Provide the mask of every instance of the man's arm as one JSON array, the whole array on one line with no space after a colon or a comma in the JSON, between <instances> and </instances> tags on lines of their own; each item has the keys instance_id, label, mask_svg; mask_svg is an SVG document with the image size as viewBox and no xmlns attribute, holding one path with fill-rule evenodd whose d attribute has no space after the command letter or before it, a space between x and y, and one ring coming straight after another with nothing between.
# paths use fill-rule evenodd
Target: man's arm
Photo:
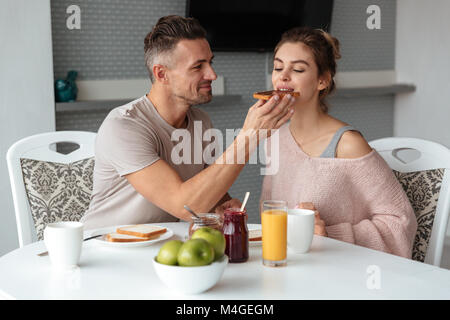
<instances>
[{"instance_id":1,"label":"man's arm","mask_svg":"<svg viewBox=\"0 0 450 320\"><path fill-rule=\"evenodd\" d=\"M232 185L244 166L244 164L233 163L229 164L222 160L208 167L187 181L183 181L174 169L166 162L161 159L152 164L138 171L125 176L131 185L142 195L148 200L165 211L183 220L190 220L191 216L183 207L185 204L192 208L195 212L207 212L217 204L219 200L223 199L224 195ZM222 159L235 152L234 147L238 144L235 140L228 148L219 159ZM248 148L245 155L247 161L249 157Z\"/></svg>"},{"instance_id":2,"label":"man's arm","mask_svg":"<svg viewBox=\"0 0 450 320\"><path fill-rule=\"evenodd\" d=\"M291 107L293 102L287 95L281 101L274 97L266 102L260 100L250 108L241 131L234 141L214 163L186 181L183 181L177 173L167 162L160 160L138 171L125 176L132 186L149 201L174 216L183 220L190 220L190 215L182 206L187 205L197 212L209 212L224 196L236 179L258 143L258 134L260 129L277 129L292 117ZM242 162L240 155L245 155Z\"/></svg>"}]
</instances>

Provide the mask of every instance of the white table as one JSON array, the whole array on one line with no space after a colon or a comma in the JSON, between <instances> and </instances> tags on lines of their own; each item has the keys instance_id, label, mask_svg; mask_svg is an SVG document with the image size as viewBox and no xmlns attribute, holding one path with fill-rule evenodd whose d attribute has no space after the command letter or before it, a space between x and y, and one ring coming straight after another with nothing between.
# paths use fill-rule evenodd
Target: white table
<instances>
[{"instance_id":1,"label":"white table","mask_svg":"<svg viewBox=\"0 0 450 320\"><path fill-rule=\"evenodd\" d=\"M84 242L79 267L69 272L59 272L52 270L49 257L38 257L36 254L46 250L43 242L37 242L11 252L0 258L0 296L11 299L195 299L214 299L218 300L237 299L377 299L450 299L450 271L399 257L324 237L315 236L310 252L306 254L294 254L288 251L288 266L279 268L263 267L261 260L261 247L250 247L250 257L248 262L228 265L221 280L211 289L199 295L182 295L165 287L153 270L152 260L164 241L146 247L132 248L115 248L100 246L97 242L92 240ZM184 240L187 230L187 223L160 223L174 231L176 238ZM379 278L379 285L371 280Z\"/></svg>"}]
</instances>

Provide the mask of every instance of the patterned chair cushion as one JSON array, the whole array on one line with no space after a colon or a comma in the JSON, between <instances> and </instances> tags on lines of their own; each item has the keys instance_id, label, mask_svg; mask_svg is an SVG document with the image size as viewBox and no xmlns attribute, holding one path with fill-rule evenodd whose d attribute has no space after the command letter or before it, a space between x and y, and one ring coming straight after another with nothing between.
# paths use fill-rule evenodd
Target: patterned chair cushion
<instances>
[{"instance_id":1,"label":"patterned chair cushion","mask_svg":"<svg viewBox=\"0 0 450 320\"><path fill-rule=\"evenodd\" d=\"M393 171L406 193L412 205L417 219L418 227L413 246L412 259L417 261L424 262L435 216L441 185L444 173L444 169L436 169L432 170L420 171L415 172L403 173L393 170Z\"/></svg>"},{"instance_id":2,"label":"patterned chair cushion","mask_svg":"<svg viewBox=\"0 0 450 320\"><path fill-rule=\"evenodd\" d=\"M40 161L22 158L21 163L25 187L37 235L38 240L43 240L43 232L47 224L60 221L79 221L87 210L90 202L93 184L94 157L67 164Z\"/></svg>"}]
</instances>

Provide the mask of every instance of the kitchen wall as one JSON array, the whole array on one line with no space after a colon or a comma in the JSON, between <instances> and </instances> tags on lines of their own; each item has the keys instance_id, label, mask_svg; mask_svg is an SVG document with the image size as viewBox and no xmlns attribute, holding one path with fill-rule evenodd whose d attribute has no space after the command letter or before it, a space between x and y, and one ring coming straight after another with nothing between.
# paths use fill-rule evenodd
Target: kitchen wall
<instances>
[{"instance_id":1,"label":"kitchen wall","mask_svg":"<svg viewBox=\"0 0 450 320\"><path fill-rule=\"evenodd\" d=\"M55 78L64 78L68 70L78 70L80 80L109 79L131 79L147 77L143 56L143 39L160 16L171 14L185 15L185 0L108 0L95 2L86 0L52 0L51 4L52 12L52 28ZM338 71L362 71L393 70L395 65L395 29L396 1L388 0L379 1L359 0L335 0L331 29L331 33L341 41L342 58L338 64ZM253 92L265 89L268 54L237 52L215 52L214 68L225 80L225 94L242 95L242 103L235 105L224 105L223 108L204 106L200 107L210 114L215 126L220 129L241 127L248 109L255 101L252 97ZM393 135L393 117L394 95L351 98L331 98L331 114L359 128L368 140ZM231 195L242 199L246 191L251 191L251 196L247 206L250 222L259 222L259 212L258 208L260 188L263 177L259 175L260 165L247 165L230 191ZM83 112L73 112L58 115L56 123L57 130L82 128L84 130L96 131L106 113L96 111L88 114ZM65 25L67 16L66 9L70 4L77 4L81 9L81 30L68 30ZM367 7L376 3L381 9L381 30L370 30L366 27Z\"/></svg>"},{"instance_id":2,"label":"kitchen wall","mask_svg":"<svg viewBox=\"0 0 450 320\"><path fill-rule=\"evenodd\" d=\"M417 90L414 94L398 96L395 102L394 131L396 136L403 136L418 137L431 140L442 144L450 148L450 131L449 127L450 113L450 38L448 34L450 23L448 16L450 12L450 2L446 0L437 0L430 2L426 2L418 0L398 0L397 5L398 15L397 19L396 68L398 81L414 82L417 86Z\"/></svg>"},{"instance_id":3,"label":"kitchen wall","mask_svg":"<svg viewBox=\"0 0 450 320\"><path fill-rule=\"evenodd\" d=\"M10 146L15 142L30 135L55 130L55 121L53 87L53 72L50 9L50 0L6 0L1 2L0 17L0 155L0 256L19 247L14 209L6 161L6 153Z\"/></svg>"}]
</instances>

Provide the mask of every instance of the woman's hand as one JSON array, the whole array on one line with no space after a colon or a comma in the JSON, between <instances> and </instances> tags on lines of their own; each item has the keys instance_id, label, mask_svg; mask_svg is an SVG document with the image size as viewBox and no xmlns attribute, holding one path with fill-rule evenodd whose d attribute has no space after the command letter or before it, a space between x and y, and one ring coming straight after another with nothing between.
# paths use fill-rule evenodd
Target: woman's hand
<instances>
[{"instance_id":1,"label":"woman's hand","mask_svg":"<svg viewBox=\"0 0 450 320\"><path fill-rule=\"evenodd\" d=\"M313 210L315 213L315 219L314 234L321 236L328 236L326 230L325 226L325 222L321 219L319 212L315 207L313 203L309 202L303 202L298 204L295 208Z\"/></svg>"}]
</instances>

